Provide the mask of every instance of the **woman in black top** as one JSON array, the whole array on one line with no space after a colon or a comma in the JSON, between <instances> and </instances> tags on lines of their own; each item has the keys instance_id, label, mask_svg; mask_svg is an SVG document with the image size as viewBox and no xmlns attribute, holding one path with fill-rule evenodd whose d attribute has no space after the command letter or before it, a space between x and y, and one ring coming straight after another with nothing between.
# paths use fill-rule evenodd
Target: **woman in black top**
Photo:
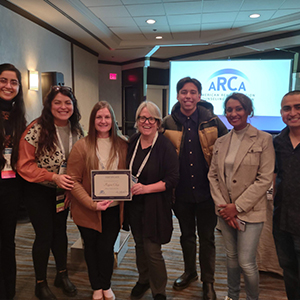
<instances>
[{"instance_id":1,"label":"woman in black top","mask_svg":"<svg viewBox=\"0 0 300 300\"><path fill-rule=\"evenodd\" d=\"M128 165L132 172L134 184L132 188L133 199L127 206L129 218L129 222L136 245L136 261L139 274L139 278L137 283L131 293L131 299L139 299L151 286L152 294L155 299L166 299L166 294L165 289L167 281L167 274L165 264L161 250L161 245L169 242L171 238L173 228L172 223L172 214L171 210L172 202L172 189L176 186L179 176L178 158L174 147L170 141L160 133L161 119L161 114L158 108L154 103L146 101L142 103L137 110L136 115L136 126L139 132L132 136L129 143L128 156Z\"/></svg>"},{"instance_id":2,"label":"woman in black top","mask_svg":"<svg viewBox=\"0 0 300 300\"><path fill-rule=\"evenodd\" d=\"M13 299L15 293L16 277L15 240L15 231L17 219L17 212L20 196L20 188L21 184L20 177L15 173L18 156L19 140L26 126L25 111L22 88L21 73L16 67L11 64L6 63L0 65L0 168L1 172L0 185L0 281L0 299Z\"/></svg>"}]
</instances>

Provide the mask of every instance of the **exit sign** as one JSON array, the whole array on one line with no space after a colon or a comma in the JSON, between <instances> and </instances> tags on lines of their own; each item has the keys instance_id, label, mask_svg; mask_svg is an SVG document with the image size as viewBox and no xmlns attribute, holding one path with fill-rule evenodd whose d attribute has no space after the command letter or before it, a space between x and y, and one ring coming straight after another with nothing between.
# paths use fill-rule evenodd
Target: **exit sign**
<instances>
[{"instance_id":1,"label":"exit sign","mask_svg":"<svg viewBox=\"0 0 300 300\"><path fill-rule=\"evenodd\" d=\"M117 80L117 74L115 73L109 73L109 79L112 80Z\"/></svg>"}]
</instances>

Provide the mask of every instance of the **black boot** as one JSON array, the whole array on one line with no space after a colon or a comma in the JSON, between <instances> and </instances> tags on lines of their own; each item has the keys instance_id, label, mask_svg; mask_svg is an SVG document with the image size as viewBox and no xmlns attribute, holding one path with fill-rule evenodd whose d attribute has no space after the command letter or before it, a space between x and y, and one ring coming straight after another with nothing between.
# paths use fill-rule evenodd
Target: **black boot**
<instances>
[{"instance_id":1,"label":"black boot","mask_svg":"<svg viewBox=\"0 0 300 300\"><path fill-rule=\"evenodd\" d=\"M35 294L38 299L43 300L57 300L56 296L53 294L49 288L46 280L43 281L38 283L36 283L35 290Z\"/></svg>"},{"instance_id":2,"label":"black boot","mask_svg":"<svg viewBox=\"0 0 300 300\"><path fill-rule=\"evenodd\" d=\"M207 283L203 282L203 300L217 300L216 294L214 288L213 283Z\"/></svg>"},{"instance_id":3,"label":"black boot","mask_svg":"<svg viewBox=\"0 0 300 300\"><path fill-rule=\"evenodd\" d=\"M190 273L184 272L180 277L176 279L173 285L173 287L174 289L179 291L184 289L188 287L190 284L191 283L197 280L198 280L198 276L196 271L192 273Z\"/></svg>"},{"instance_id":4,"label":"black boot","mask_svg":"<svg viewBox=\"0 0 300 300\"><path fill-rule=\"evenodd\" d=\"M70 280L68 276L68 272L66 271L62 271L64 272L57 272L57 274L54 283L55 286L58 287L62 288L65 295L73 297L74 296L77 294L77 290L75 286Z\"/></svg>"},{"instance_id":5,"label":"black boot","mask_svg":"<svg viewBox=\"0 0 300 300\"><path fill-rule=\"evenodd\" d=\"M135 286L133 288L130 295L131 299L133 300L142 298L143 296L150 287L150 284L148 283L140 284L142 283L137 282Z\"/></svg>"}]
</instances>

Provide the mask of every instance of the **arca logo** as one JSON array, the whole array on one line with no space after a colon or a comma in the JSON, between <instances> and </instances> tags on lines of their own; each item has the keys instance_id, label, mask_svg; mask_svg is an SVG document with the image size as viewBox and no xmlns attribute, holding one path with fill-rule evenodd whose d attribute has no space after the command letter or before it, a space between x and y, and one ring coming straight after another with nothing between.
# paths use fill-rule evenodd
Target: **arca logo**
<instances>
[{"instance_id":1,"label":"arca logo","mask_svg":"<svg viewBox=\"0 0 300 300\"><path fill-rule=\"evenodd\" d=\"M227 68L229 69L224 69L217 71L210 76L208 80L208 81L212 80L210 84L209 85L209 91L228 91L228 90L233 92L238 91L242 91L246 92L246 85L244 80L249 81L248 77L245 74L238 70L234 69L231 69Z\"/></svg>"}]
</instances>

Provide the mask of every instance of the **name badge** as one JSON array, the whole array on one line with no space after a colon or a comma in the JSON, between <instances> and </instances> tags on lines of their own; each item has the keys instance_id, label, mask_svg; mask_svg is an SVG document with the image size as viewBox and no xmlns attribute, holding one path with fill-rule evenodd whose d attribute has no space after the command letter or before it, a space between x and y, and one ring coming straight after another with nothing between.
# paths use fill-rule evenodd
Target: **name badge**
<instances>
[{"instance_id":1,"label":"name badge","mask_svg":"<svg viewBox=\"0 0 300 300\"><path fill-rule=\"evenodd\" d=\"M59 175L67 174L67 162L65 161L64 160L60 166L59 173Z\"/></svg>"},{"instance_id":2,"label":"name badge","mask_svg":"<svg viewBox=\"0 0 300 300\"><path fill-rule=\"evenodd\" d=\"M2 171L1 172L1 178L4 179L14 178L16 177L16 173L12 170L11 164L11 160L12 148L5 148L3 151L3 156L6 162L4 167Z\"/></svg>"},{"instance_id":3,"label":"name badge","mask_svg":"<svg viewBox=\"0 0 300 300\"><path fill-rule=\"evenodd\" d=\"M65 190L60 188L56 188L56 212L58 213L65 210L64 204L65 198Z\"/></svg>"},{"instance_id":4,"label":"name badge","mask_svg":"<svg viewBox=\"0 0 300 300\"><path fill-rule=\"evenodd\" d=\"M136 176L132 175L131 176L131 184L132 186L136 184L137 182L138 184L138 178Z\"/></svg>"}]
</instances>

